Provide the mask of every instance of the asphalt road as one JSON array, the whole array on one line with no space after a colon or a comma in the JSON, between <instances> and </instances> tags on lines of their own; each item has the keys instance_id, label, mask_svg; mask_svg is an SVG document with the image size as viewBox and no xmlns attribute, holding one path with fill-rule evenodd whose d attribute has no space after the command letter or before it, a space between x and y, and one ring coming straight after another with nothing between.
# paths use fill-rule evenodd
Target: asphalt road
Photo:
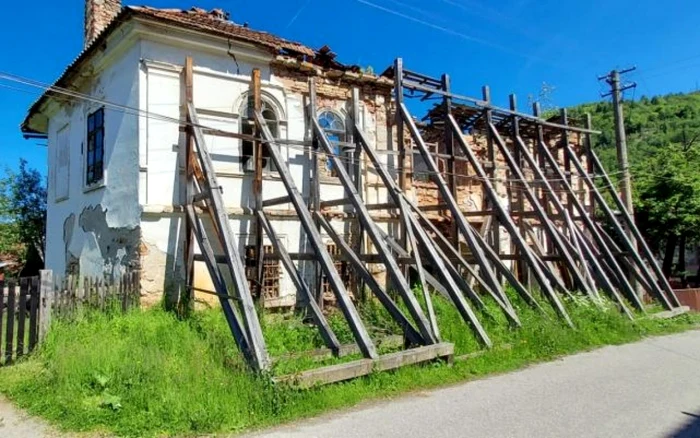
<instances>
[{"instance_id":1,"label":"asphalt road","mask_svg":"<svg viewBox=\"0 0 700 438\"><path fill-rule=\"evenodd\" d=\"M362 406L352 411L333 414L253 435L259 437L321 437L325 438L378 437L499 437L627 437L642 438L653 437L700 438L700 330L676 335L650 339L634 344L612 347L568 357L558 361L539 365L520 371L430 392L425 392L389 401Z\"/></svg>"}]
</instances>

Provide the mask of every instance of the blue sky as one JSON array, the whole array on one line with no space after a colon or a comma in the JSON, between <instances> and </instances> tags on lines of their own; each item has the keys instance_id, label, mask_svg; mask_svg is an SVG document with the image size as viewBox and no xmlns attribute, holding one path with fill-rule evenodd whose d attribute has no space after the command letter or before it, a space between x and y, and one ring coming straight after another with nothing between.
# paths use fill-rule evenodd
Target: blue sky
<instances>
[{"instance_id":1,"label":"blue sky","mask_svg":"<svg viewBox=\"0 0 700 438\"><path fill-rule=\"evenodd\" d=\"M700 81L700 3L695 0L586 0L502 0L497 3L484 0L269 0L265 1L199 0L150 0L149 6L188 8L194 5L208 9L220 7L230 12L232 20L303 42L313 47L330 46L343 62L372 67L380 73L398 56L403 57L406 68L437 76L444 72L451 74L454 91L479 97L482 84L490 85L495 103L506 105L508 93L517 93L523 111L529 94L537 94L544 82L555 87L552 103L562 106L597 100L604 87L595 78L613 68L636 65L639 69L628 77L640 85L629 97L696 90ZM0 39L3 43L0 70L46 82L53 82L80 51L82 44L83 1L34 0L31 5L16 1L4 3ZM20 157L26 157L34 168L46 173L46 149L44 141L22 139L18 127L36 94L7 89L18 85L0 81L0 167L16 168Z\"/></svg>"}]
</instances>

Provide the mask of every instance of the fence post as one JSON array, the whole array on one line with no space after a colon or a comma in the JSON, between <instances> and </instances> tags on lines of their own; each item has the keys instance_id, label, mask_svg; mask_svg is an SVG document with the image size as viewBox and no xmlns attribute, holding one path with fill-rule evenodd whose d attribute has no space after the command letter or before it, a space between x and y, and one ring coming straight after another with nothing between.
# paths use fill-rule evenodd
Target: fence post
<instances>
[{"instance_id":1,"label":"fence post","mask_svg":"<svg viewBox=\"0 0 700 438\"><path fill-rule=\"evenodd\" d=\"M40 270L40 277L39 302L40 303L39 316L39 343L44 340L49 328L51 321L51 313L55 296L55 292L53 278L53 274L52 270Z\"/></svg>"}]
</instances>

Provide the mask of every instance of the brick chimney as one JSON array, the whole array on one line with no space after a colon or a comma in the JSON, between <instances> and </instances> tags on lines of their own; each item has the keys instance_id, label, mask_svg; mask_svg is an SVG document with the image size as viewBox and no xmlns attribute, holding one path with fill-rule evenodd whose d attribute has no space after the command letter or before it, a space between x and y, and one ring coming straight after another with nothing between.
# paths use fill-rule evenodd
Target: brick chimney
<instances>
[{"instance_id":1,"label":"brick chimney","mask_svg":"<svg viewBox=\"0 0 700 438\"><path fill-rule=\"evenodd\" d=\"M85 0L85 6L84 29L84 48L91 44L121 11L121 0Z\"/></svg>"}]
</instances>

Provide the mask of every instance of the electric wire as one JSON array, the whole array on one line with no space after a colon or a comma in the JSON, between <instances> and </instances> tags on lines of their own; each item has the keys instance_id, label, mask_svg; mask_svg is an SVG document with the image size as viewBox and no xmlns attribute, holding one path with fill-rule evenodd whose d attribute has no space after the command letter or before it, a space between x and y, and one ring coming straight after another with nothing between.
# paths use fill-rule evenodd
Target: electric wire
<instances>
[{"instance_id":1,"label":"electric wire","mask_svg":"<svg viewBox=\"0 0 700 438\"><path fill-rule=\"evenodd\" d=\"M26 85L43 90L43 92L61 95L74 99L83 100L103 105L113 110L136 116L207 130L216 131L238 137L246 137L242 134L214 128L203 124L197 124L177 118L112 102L76 91L9 73L0 70L0 79ZM320 151L314 151L308 146L298 145L299 141L280 139L275 139L274 143L285 146L286 148L299 150L321 158L335 157L347 165L361 163L362 160L346 155L328 153ZM438 174L446 176L455 176L462 179L474 180L483 182L487 180L498 183L527 183L536 187L543 182L537 179L523 181L519 179L505 178L484 178L474 175L466 175L444 171ZM420 175L434 176L436 173L426 170L415 170L411 172L413 176ZM1 87L13 90L32 93L32 91L0 83ZM384 166L389 170L400 171L400 167L385 162ZM563 179L547 178L547 182L563 182ZM496 166L496 170L508 170L508 166ZM603 178L603 175L588 175L592 179ZM526 187L512 187L512 190L526 190ZM253 158L253 155L238 155L242 158ZM250 141L263 139L256 139L251 136ZM70 99L61 99L65 101L70 101ZM559 192L566 193L566 189Z\"/></svg>"}]
</instances>

